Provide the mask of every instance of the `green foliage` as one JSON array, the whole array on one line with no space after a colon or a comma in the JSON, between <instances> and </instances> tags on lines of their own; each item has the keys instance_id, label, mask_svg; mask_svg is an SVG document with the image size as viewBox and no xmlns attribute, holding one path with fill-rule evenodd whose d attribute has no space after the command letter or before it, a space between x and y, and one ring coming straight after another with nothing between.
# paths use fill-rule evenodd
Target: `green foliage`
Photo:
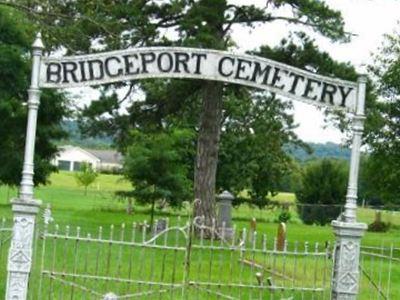
<instances>
[{"instance_id":1,"label":"green foliage","mask_svg":"<svg viewBox=\"0 0 400 300\"><path fill-rule=\"evenodd\" d=\"M396 32L390 35L386 35L386 41L384 45L376 56L374 64L369 67L370 72L375 76L377 91L382 100L376 104L376 113L374 116L374 122L370 127L367 133L366 140L370 147L370 154L368 160L367 170L369 183L373 187L373 191L376 197L386 204L399 204L400 184L400 81L400 40L399 33Z\"/></svg>"},{"instance_id":2,"label":"green foliage","mask_svg":"<svg viewBox=\"0 0 400 300\"><path fill-rule=\"evenodd\" d=\"M380 191L381 185L376 182L381 176L379 172L379 166L375 163L379 162L375 160L368 154L361 155L359 178L358 191L358 205L378 206L385 205L382 198L382 194Z\"/></svg>"},{"instance_id":3,"label":"green foliage","mask_svg":"<svg viewBox=\"0 0 400 300\"><path fill-rule=\"evenodd\" d=\"M292 216L291 215L290 211L287 209L283 209L280 213L278 217L278 221L281 223L285 223L289 222Z\"/></svg>"},{"instance_id":4,"label":"green foliage","mask_svg":"<svg viewBox=\"0 0 400 300\"><path fill-rule=\"evenodd\" d=\"M77 183L85 188L85 195L87 195L87 190L90 185L93 184L98 176L98 173L93 169L92 165L86 162L83 162L80 167L80 171L75 173L74 175Z\"/></svg>"},{"instance_id":5,"label":"green foliage","mask_svg":"<svg viewBox=\"0 0 400 300\"><path fill-rule=\"evenodd\" d=\"M166 201L170 206L177 207L181 206L183 201L190 201L192 193L192 182L189 178L189 169L186 163L187 156L192 154L193 148L192 144L193 136L189 131L176 129L170 131L147 133L136 131L131 132L131 146L128 147L124 163L124 172L127 179L129 179L134 187L132 194L138 202L152 205L152 218L153 218L155 202L159 200Z\"/></svg>"},{"instance_id":6,"label":"green foliage","mask_svg":"<svg viewBox=\"0 0 400 300\"><path fill-rule=\"evenodd\" d=\"M311 162L305 166L302 175L300 185L296 193L297 200L300 205L298 209L301 218L306 224L310 224L314 223L323 225L338 217L341 209L338 205L343 204L345 200L347 179L347 165L342 161L327 159Z\"/></svg>"},{"instance_id":7,"label":"green foliage","mask_svg":"<svg viewBox=\"0 0 400 300\"><path fill-rule=\"evenodd\" d=\"M1 163L0 174L0 184L18 185L21 179L21 174L24 152L27 112L24 102L27 98L27 91L29 87L30 69L29 49L33 36L29 34L31 30L31 24L24 22L20 13L0 6L0 128L0 159ZM41 103L39 107L35 157L34 184L46 184L48 175L56 169L49 163L58 150L53 142L58 139L65 137L65 133L59 125L63 117L68 114L65 97L60 93L53 91L43 91L41 98Z\"/></svg>"},{"instance_id":8,"label":"green foliage","mask_svg":"<svg viewBox=\"0 0 400 300\"><path fill-rule=\"evenodd\" d=\"M283 176L290 173L293 166L293 162L290 157L284 150L283 145L290 143L300 143L293 132L294 124L293 117L284 111L292 105L261 93L246 93L242 91L241 97L231 97L225 103L225 109L230 118L225 121L223 128L223 133L221 142L217 178L217 186L219 190L229 190L235 194L237 202L247 202L262 208L269 203L268 195L273 196L278 190ZM246 197L240 196L243 190L247 191Z\"/></svg>"},{"instance_id":9,"label":"green foliage","mask_svg":"<svg viewBox=\"0 0 400 300\"><path fill-rule=\"evenodd\" d=\"M247 4L232 4L225 0L207 0L193 1L181 0L159 1L70 1L40 1L20 0L15 7L23 11L32 19L40 24L47 38L47 44L54 49L63 46L70 52L90 52L97 49L101 46L107 50L126 48L139 45L159 44L182 43L188 45L220 47L230 40L230 30L233 25L242 25L252 28L257 23L265 23L277 21L282 21L301 26L306 26L334 41L346 41L350 37L345 32L343 19L340 12L330 8L326 3L318 0L306 0L296 1L290 0L268 1L268 5L258 6ZM178 35L173 40L170 34L167 38L166 28L177 31ZM92 42L95 37L97 42L95 47ZM282 8L289 14L282 14ZM8 5L13 6L12 1Z\"/></svg>"}]
</instances>

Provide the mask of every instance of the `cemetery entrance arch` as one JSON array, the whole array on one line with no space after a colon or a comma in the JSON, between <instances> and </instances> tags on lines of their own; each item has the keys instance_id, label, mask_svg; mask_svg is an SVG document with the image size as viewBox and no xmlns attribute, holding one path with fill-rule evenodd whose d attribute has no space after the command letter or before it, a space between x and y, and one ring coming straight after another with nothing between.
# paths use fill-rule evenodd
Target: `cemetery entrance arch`
<instances>
[{"instance_id":1,"label":"cemetery entrance arch","mask_svg":"<svg viewBox=\"0 0 400 300\"><path fill-rule=\"evenodd\" d=\"M332 299L355 299L358 287L358 271L360 240L366 225L356 222L357 183L361 141L363 129L366 79L362 75L356 83L320 75L260 57L207 49L168 47L136 48L104 53L57 58L43 57L44 46L39 33L33 45L33 65L28 104L28 118L24 162L19 197L13 200L14 221L13 234L8 260L7 299L26 299L26 294L32 258L32 243L34 231L35 217L41 203L33 199L33 163L37 116L41 88L64 88L88 86L130 80L150 78L187 78L218 81L242 85L266 90L291 99L309 103L316 106L328 107L347 111L353 115L353 139L348 188L344 213L337 220L332 222L337 239L334 257L334 270L332 282Z\"/></svg>"}]
</instances>

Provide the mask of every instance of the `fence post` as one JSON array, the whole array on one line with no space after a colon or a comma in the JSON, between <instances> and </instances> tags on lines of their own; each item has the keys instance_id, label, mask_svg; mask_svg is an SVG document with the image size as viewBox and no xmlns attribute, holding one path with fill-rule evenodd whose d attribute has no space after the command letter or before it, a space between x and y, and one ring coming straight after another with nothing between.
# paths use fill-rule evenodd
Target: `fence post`
<instances>
[{"instance_id":1,"label":"fence post","mask_svg":"<svg viewBox=\"0 0 400 300\"><path fill-rule=\"evenodd\" d=\"M12 238L8 256L8 260L7 269L8 273L6 291L6 300L25 300L27 297L28 283L32 262L32 248L34 236L35 222L35 218L39 210L41 202L33 199L33 195L34 153L38 110L40 99L39 77L40 73L40 64L44 46L39 32L32 46L32 64L31 85L28 91L28 117L26 135L24 159L22 174L22 178L18 198L12 200L12 208L14 215L14 220Z\"/></svg>"},{"instance_id":2,"label":"fence post","mask_svg":"<svg viewBox=\"0 0 400 300\"><path fill-rule=\"evenodd\" d=\"M231 209L232 211L232 201L234 200L234 196L229 192L225 191L218 195L218 230L223 237L229 239L233 237L232 220Z\"/></svg>"},{"instance_id":3,"label":"fence post","mask_svg":"<svg viewBox=\"0 0 400 300\"><path fill-rule=\"evenodd\" d=\"M362 141L363 127L365 118L364 114L365 92L367 79L364 75L358 78L357 101L356 113L353 117L353 135L349 177L346 198L345 210L338 219L332 222L334 233L336 237L333 272L332 281L332 300L355 300L357 296L359 287L359 264L361 239L367 226L363 223L357 223L356 218L358 179L360 156L360 149Z\"/></svg>"}]
</instances>

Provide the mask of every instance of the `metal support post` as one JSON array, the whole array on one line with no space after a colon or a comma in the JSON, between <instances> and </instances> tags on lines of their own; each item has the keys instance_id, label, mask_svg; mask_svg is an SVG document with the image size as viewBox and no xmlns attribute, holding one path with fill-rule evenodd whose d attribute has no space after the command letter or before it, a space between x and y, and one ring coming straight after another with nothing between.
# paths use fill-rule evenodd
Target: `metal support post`
<instances>
[{"instance_id":1,"label":"metal support post","mask_svg":"<svg viewBox=\"0 0 400 300\"><path fill-rule=\"evenodd\" d=\"M34 155L38 109L40 101L40 94L39 83L40 65L44 47L40 33L36 37L32 47L32 64L31 85L28 91L28 117L26 135L25 150L21 184L18 198L12 200L12 207L14 215L14 221L12 238L8 258L7 268L8 272L6 292L6 300L25 300L27 297L28 283L32 262L32 249L34 236L35 222L35 218L39 210L41 202L33 199L33 195Z\"/></svg>"},{"instance_id":2,"label":"metal support post","mask_svg":"<svg viewBox=\"0 0 400 300\"><path fill-rule=\"evenodd\" d=\"M359 276L359 267L360 247L361 239L367 226L363 223L357 223L356 218L358 181L360 157L360 151L365 117L364 115L365 93L367 77L361 76L358 81L357 107L353 120L353 136L348 186L344 213L340 216L338 220L334 220L332 224L336 238L334 258L334 264L332 280L332 299L337 300L355 300L358 294Z\"/></svg>"}]
</instances>

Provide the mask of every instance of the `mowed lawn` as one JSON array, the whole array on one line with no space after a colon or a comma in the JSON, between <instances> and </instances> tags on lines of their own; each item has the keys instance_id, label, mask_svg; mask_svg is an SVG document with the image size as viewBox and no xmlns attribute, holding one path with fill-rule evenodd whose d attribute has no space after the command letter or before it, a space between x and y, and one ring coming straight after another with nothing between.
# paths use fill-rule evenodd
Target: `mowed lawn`
<instances>
[{"instance_id":1,"label":"mowed lawn","mask_svg":"<svg viewBox=\"0 0 400 300\"><path fill-rule=\"evenodd\" d=\"M69 172L58 172L50 176L48 185L37 187L35 191L35 197L43 202L42 209L50 204L55 222L61 225L67 225L96 228L99 226L118 225L123 223L142 222L150 220L149 207L134 205L134 211L131 216L126 213L126 202L115 195L116 191L128 191L132 189L131 184L121 176L101 174L93 185L89 187L88 194L84 196L84 188L77 185L73 173ZM249 229L251 218L257 218L257 231L272 236L276 236L277 226L277 220L280 210L276 209L262 210L245 205L233 210L234 223L238 229L245 228ZM334 239L331 226L312 226L302 224L295 211L291 208L292 219L287 226L287 240L293 241L323 242ZM377 233L367 232L363 240L363 244L380 246L387 243L394 243L400 246L400 213L388 213L383 213L383 219L391 222L394 226L387 233ZM17 195L17 189L4 186L0 186L0 218L12 218L10 199ZM167 209L163 211L157 211L156 217L170 217L172 224L178 215L184 216L188 215L189 208L178 210ZM375 210L359 208L358 213L359 221L369 223L374 221ZM295 195L288 193L280 193L272 199L279 201L290 202L295 202Z\"/></svg>"},{"instance_id":2,"label":"mowed lawn","mask_svg":"<svg viewBox=\"0 0 400 300\"><path fill-rule=\"evenodd\" d=\"M112 175L100 175L97 180L89 189L88 194L84 196L84 188L78 186L72 173L66 172L61 172L51 175L49 185L35 188L35 198L43 200L42 209L50 203L53 217L60 228L65 228L68 224L73 232L79 226L85 232L90 232L94 233L98 231L99 226L103 226L105 234L109 233L109 229L113 224L117 229L122 224L142 223L150 219L148 207L135 205L133 215L128 215L125 210L127 205L124 201L115 196L116 191L132 189L132 185L120 176ZM257 232L261 235L265 234L271 242L276 236L278 223L277 219L281 209L261 210L245 206L233 209L234 223L238 231L245 228L249 231L251 218L257 218ZM287 225L287 239L291 244L296 241L300 243L309 242L311 248L316 242L323 246L327 241L334 242L334 237L331 226L312 226L302 224L294 208L291 209L292 219ZM383 219L391 222L394 226L387 233L377 233L367 232L363 240L363 246L388 246L392 244L396 247L400 247L400 215L388 212L383 214ZM2 186L0 190L0 218L10 219L12 215L9 199L16 196L17 190ZM176 224L180 216L183 223L190 210L190 205L180 210L167 209L163 211L157 211L156 218L168 217L171 224ZM378 274L372 274L387 285L388 280L392 282L392 290L395 289L400 279L400 267L398 262L392 266L393 270L388 279L388 274L384 274L379 278ZM374 220L375 212L370 209L358 209L359 221L370 223ZM295 195L288 193L281 193L274 197L275 201L290 202L295 202ZM378 259L367 262L371 265L375 266L373 272L380 270L386 270L388 265L385 261L382 265ZM362 282L362 300L369 295L371 287L368 282ZM286 268L290 268L290 260ZM41 212L38 218L42 218ZM218 268L219 273L222 268Z\"/></svg>"}]
</instances>

